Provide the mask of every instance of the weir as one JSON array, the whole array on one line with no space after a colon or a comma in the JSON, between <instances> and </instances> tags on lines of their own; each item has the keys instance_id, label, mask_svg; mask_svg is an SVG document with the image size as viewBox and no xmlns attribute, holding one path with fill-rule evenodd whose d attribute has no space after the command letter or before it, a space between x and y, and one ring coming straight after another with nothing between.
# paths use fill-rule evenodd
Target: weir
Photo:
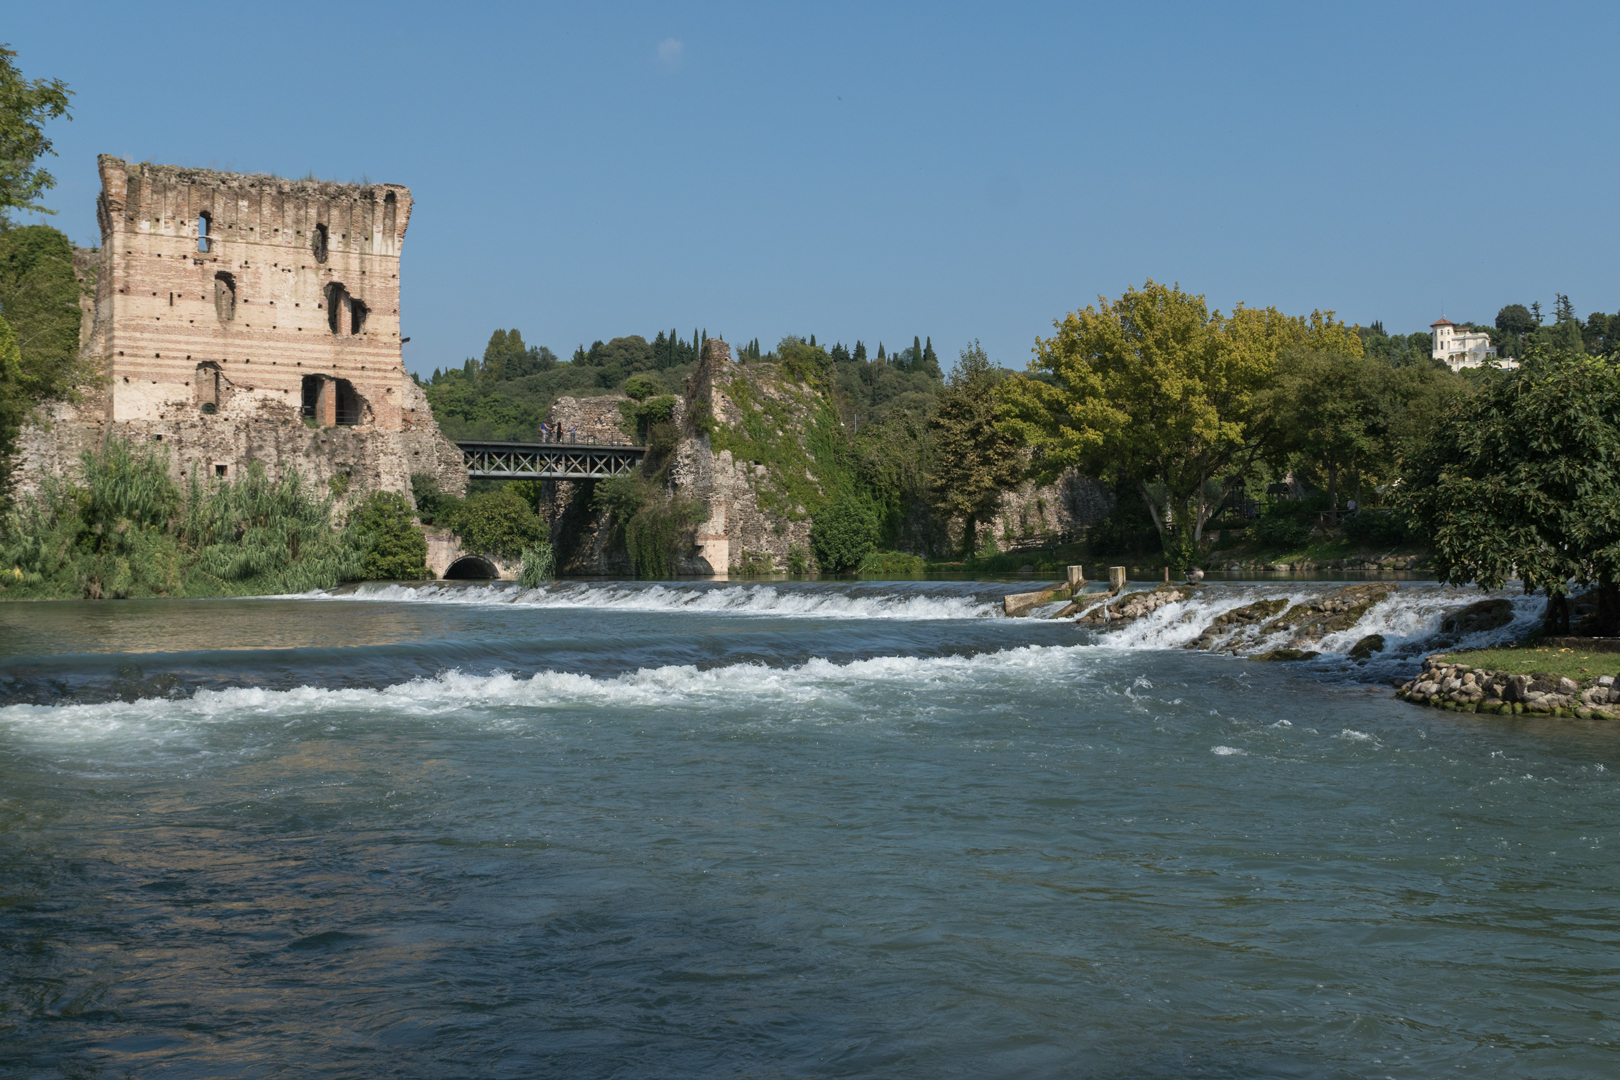
<instances>
[{"instance_id":1,"label":"weir","mask_svg":"<svg viewBox=\"0 0 1620 1080\"><path fill-rule=\"evenodd\" d=\"M645 456L646 446L565 442L527 443L476 441L463 441L456 443L462 452L469 478L516 478L573 480L600 479L631 473Z\"/></svg>"}]
</instances>

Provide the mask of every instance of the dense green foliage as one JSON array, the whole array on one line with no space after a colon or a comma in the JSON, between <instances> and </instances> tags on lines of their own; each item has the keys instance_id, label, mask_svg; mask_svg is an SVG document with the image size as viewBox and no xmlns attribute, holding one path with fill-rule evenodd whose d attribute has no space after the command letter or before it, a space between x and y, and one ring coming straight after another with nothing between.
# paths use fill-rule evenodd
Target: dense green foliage
<instances>
[{"instance_id":1,"label":"dense green foliage","mask_svg":"<svg viewBox=\"0 0 1620 1080\"><path fill-rule=\"evenodd\" d=\"M459 536L466 550L514 560L521 558L525 550L550 539L548 529L527 500L509 485L496 490L473 495L453 507L438 505L436 517L439 523L447 526Z\"/></svg>"},{"instance_id":2,"label":"dense green foliage","mask_svg":"<svg viewBox=\"0 0 1620 1080\"><path fill-rule=\"evenodd\" d=\"M56 183L54 177L37 163L42 156L54 154L51 140L44 134L44 126L48 121L68 116L68 99L72 93L61 80L25 80L15 63L16 51L0 46L0 230L9 227L15 210L55 213L39 203L40 197Z\"/></svg>"},{"instance_id":3,"label":"dense green foliage","mask_svg":"<svg viewBox=\"0 0 1620 1080\"><path fill-rule=\"evenodd\" d=\"M877 577L888 579L920 579L926 571L926 561L922 556L895 551L871 551L863 558L855 571L857 575Z\"/></svg>"},{"instance_id":4,"label":"dense green foliage","mask_svg":"<svg viewBox=\"0 0 1620 1080\"><path fill-rule=\"evenodd\" d=\"M417 580L430 577L431 573L426 565L427 545L421 530L414 525L412 508L404 497L394 492L375 491L360 505L351 517L350 526L365 553L361 577L368 580Z\"/></svg>"},{"instance_id":5,"label":"dense green foliage","mask_svg":"<svg viewBox=\"0 0 1620 1080\"><path fill-rule=\"evenodd\" d=\"M89 373L78 357L81 289L72 268L73 248L65 235L48 225L0 229L0 319L9 329L0 329L0 491L9 472L17 434L31 410L42 403L65 398Z\"/></svg>"},{"instance_id":6,"label":"dense green foliage","mask_svg":"<svg viewBox=\"0 0 1620 1080\"><path fill-rule=\"evenodd\" d=\"M526 588L536 588L555 577L555 555L548 538L542 538L522 551L521 558L521 569L518 580L520 585Z\"/></svg>"},{"instance_id":7,"label":"dense green foliage","mask_svg":"<svg viewBox=\"0 0 1620 1080\"><path fill-rule=\"evenodd\" d=\"M812 547L819 567L826 572L842 573L856 569L878 545L882 534L878 510L868 499L857 496L848 496L834 502L813 520L811 534Z\"/></svg>"},{"instance_id":8,"label":"dense green foliage","mask_svg":"<svg viewBox=\"0 0 1620 1080\"><path fill-rule=\"evenodd\" d=\"M1433 546L1436 570L1445 581L1499 588L1511 577L1520 580L1527 592L1544 588L1550 597L1564 595L1570 581L1598 585L1601 632L1614 633L1620 620L1615 587L1620 581L1620 367L1580 355L1546 354L1532 347L1519 370L1496 377L1473 396L1454 403L1443 422L1407 464L1405 507Z\"/></svg>"},{"instance_id":9,"label":"dense green foliage","mask_svg":"<svg viewBox=\"0 0 1620 1080\"><path fill-rule=\"evenodd\" d=\"M977 341L961 352L960 363L938 396L938 405L928 424L934 435L937 453L934 476L935 506L944 516L964 519L964 553L972 558L978 545L978 523L994 515L1002 492L1015 486L1023 477L1025 466L1022 441L1004 425L1004 406L997 392L1002 373L991 364Z\"/></svg>"},{"instance_id":10,"label":"dense green foliage","mask_svg":"<svg viewBox=\"0 0 1620 1080\"><path fill-rule=\"evenodd\" d=\"M595 507L608 512L617 536L625 545L635 577L648 580L666 580L674 576L681 551L691 544L693 527L702 519L703 510L695 500L671 494L655 483L636 475L624 475L597 482L593 498Z\"/></svg>"},{"instance_id":11,"label":"dense green foliage","mask_svg":"<svg viewBox=\"0 0 1620 1080\"><path fill-rule=\"evenodd\" d=\"M50 477L37 494L19 501L0 528L0 565L12 572L0 578L0 596L11 598L121 598L145 596L238 595L298 592L330 587L361 575L365 545L354 535L333 529L331 498L317 499L293 470L274 482L255 464L241 480L200 485L195 478L184 494L169 476L166 455L148 447L135 451L115 440L101 454L85 454L80 483Z\"/></svg>"}]
</instances>

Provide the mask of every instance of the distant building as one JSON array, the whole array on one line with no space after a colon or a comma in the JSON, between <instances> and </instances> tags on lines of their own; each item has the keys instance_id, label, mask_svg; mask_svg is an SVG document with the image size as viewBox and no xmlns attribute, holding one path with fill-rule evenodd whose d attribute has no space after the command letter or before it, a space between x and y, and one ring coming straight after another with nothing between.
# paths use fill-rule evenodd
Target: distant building
<instances>
[{"instance_id":1,"label":"distant building","mask_svg":"<svg viewBox=\"0 0 1620 1080\"><path fill-rule=\"evenodd\" d=\"M1433 342L1432 353L1433 359L1446 363L1454 373L1466 367L1477 367L1489 364L1511 368L1517 365L1512 361L1498 362L1496 348L1490 344L1489 336L1486 332L1464 329L1446 319L1442 318L1431 324Z\"/></svg>"}]
</instances>

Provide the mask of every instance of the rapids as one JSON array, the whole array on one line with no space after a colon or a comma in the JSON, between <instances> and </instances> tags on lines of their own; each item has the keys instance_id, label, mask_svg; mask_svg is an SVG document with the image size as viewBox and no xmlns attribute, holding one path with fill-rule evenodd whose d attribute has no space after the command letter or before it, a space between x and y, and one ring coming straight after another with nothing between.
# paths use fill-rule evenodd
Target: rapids
<instances>
[{"instance_id":1,"label":"rapids","mask_svg":"<svg viewBox=\"0 0 1620 1080\"><path fill-rule=\"evenodd\" d=\"M1440 635L1441 619L1481 593L1407 582L1293 663L1253 663L1285 634L1204 633L1223 614L1266 600L1308 604L1340 585L1216 583L1109 633L1058 620L1001 618L1001 596L1028 585L984 583L562 583L531 591L508 585L378 585L300 598L0 605L0 1067L4 1076L891 1076L1307 1077L1613 1075L1620 987L1614 976L1618 733L1609 723L1467 717L1403 706L1387 690L1437 644L1480 645L1518 634L1540 615L1537 601L1513 595L1510 624L1457 639ZM1384 650L1357 662L1349 649L1376 633Z\"/></svg>"}]
</instances>

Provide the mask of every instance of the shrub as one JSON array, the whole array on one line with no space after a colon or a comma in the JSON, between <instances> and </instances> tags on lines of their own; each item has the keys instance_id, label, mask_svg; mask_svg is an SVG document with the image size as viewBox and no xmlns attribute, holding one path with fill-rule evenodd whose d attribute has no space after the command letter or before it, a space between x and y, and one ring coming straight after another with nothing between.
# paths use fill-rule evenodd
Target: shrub
<instances>
[{"instance_id":1,"label":"shrub","mask_svg":"<svg viewBox=\"0 0 1620 1080\"><path fill-rule=\"evenodd\" d=\"M672 577L686 532L703 517L703 509L695 500L669 497L661 493L656 497L648 500L625 527L625 538L633 570L639 579L662 580Z\"/></svg>"},{"instance_id":2,"label":"shrub","mask_svg":"<svg viewBox=\"0 0 1620 1080\"><path fill-rule=\"evenodd\" d=\"M1250 537L1267 547L1287 547L1303 543L1310 537L1312 529L1309 523L1291 514L1268 512L1249 529Z\"/></svg>"},{"instance_id":3,"label":"shrub","mask_svg":"<svg viewBox=\"0 0 1620 1080\"><path fill-rule=\"evenodd\" d=\"M889 579L912 579L921 578L926 568L926 562L922 557L895 551L880 552L874 551L867 554L860 564L856 571L859 575L878 577Z\"/></svg>"},{"instance_id":4,"label":"shrub","mask_svg":"<svg viewBox=\"0 0 1620 1080\"><path fill-rule=\"evenodd\" d=\"M805 575L808 571L808 558L806 552L796 547L790 550L788 557L788 571L791 575L800 576Z\"/></svg>"},{"instance_id":5,"label":"shrub","mask_svg":"<svg viewBox=\"0 0 1620 1080\"><path fill-rule=\"evenodd\" d=\"M1370 510L1360 512L1345 519L1342 524L1342 530L1346 539L1365 546L1394 546L1408 542L1411 536L1408 524L1400 515L1387 512Z\"/></svg>"},{"instance_id":6,"label":"shrub","mask_svg":"<svg viewBox=\"0 0 1620 1080\"><path fill-rule=\"evenodd\" d=\"M412 473L411 478L411 487L419 518L424 524L432 525L446 503L455 503L455 499L440 492L437 480L433 475L426 473Z\"/></svg>"},{"instance_id":7,"label":"shrub","mask_svg":"<svg viewBox=\"0 0 1620 1080\"><path fill-rule=\"evenodd\" d=\"M193 476L180 538L183 546L195 553L194 571L211 580L206 591L238 595L301 592L332 587L342 581L360 577L365 557L349 537L332 528L332 497L317 500L295 469L285 469L279 480L269 480L261 463L251 464L246 475L235 482L213 483L205 491Z\"/></svg>"},{"instance_id":8,"label":"shrub","mask_svg":"<svg viewBox=\"0 0 1620 1080\"><path fill-rule=\"evenodd\" d=\"M404 497L394 492L377 491L370 494L355 512L350 522L355 545L364 552L364 563L360 576L367 580L419 580L432 576L426 565L427 545L422 533L413 523L411 509Z\"/></svg>"},{"instance_id":9,"label":"shrub","mask_svg":"<svg viewBox=\"0 0 1620 1080\"><path fill-rule=\"evenodd\" d=\"M522 567L518 580L521 586L527 588L536 588L555 577L555 554L548 539L542 539L522 551Z\"/></svg>"},{"instance_id":10,"label":"shrub","mask_svg":"<svg viewBox=\"0 0 1620 1080\"><path fill-rule=\"evenodd\" d=\"M624 391L628 397L639 402L662 392L664 386L655 378L646 374L637 374L632 376L625 382Z\"/></svg>"},{"instance_id":11,"label":"shrub","mask_svg":"<svg viewBox=\"0 0 1620 1080\"><path fill-rule=\"evenodd\" d=\"M881 525L877 508L866 500L856 497L844 497L818 516L812 521L811 540L819 567L826 572L840 573L854 569L878 544L881 534Z\"/></svg>"},{"instance_id":12,"label":"shrub","mask_svg":"<svg viewBox=\"0 0 1620 1080\"><path fill-rule=\"evenodd\" d=\"M1162 547L1158 531L1139 492L1133 487L1124 487L1119 492L1116 504L1106 518L1088 530L1087 537L1089 548L1093 555L1126 555L1158 550Z\"/></svg>"},{"instance_id":13,"label":"shrub","mask_svg":"<svg viewBox=\"0 0 1620 1080\"><path fill-rule=\"evenodd\" d=\"M469 497L447 515L446 523L461 537L464 547L470 551L497 555L510 559L519 558L524 549L532 546L548 535L545 525L521 496L506 488Z\"/></svg>"}]
</instances>

